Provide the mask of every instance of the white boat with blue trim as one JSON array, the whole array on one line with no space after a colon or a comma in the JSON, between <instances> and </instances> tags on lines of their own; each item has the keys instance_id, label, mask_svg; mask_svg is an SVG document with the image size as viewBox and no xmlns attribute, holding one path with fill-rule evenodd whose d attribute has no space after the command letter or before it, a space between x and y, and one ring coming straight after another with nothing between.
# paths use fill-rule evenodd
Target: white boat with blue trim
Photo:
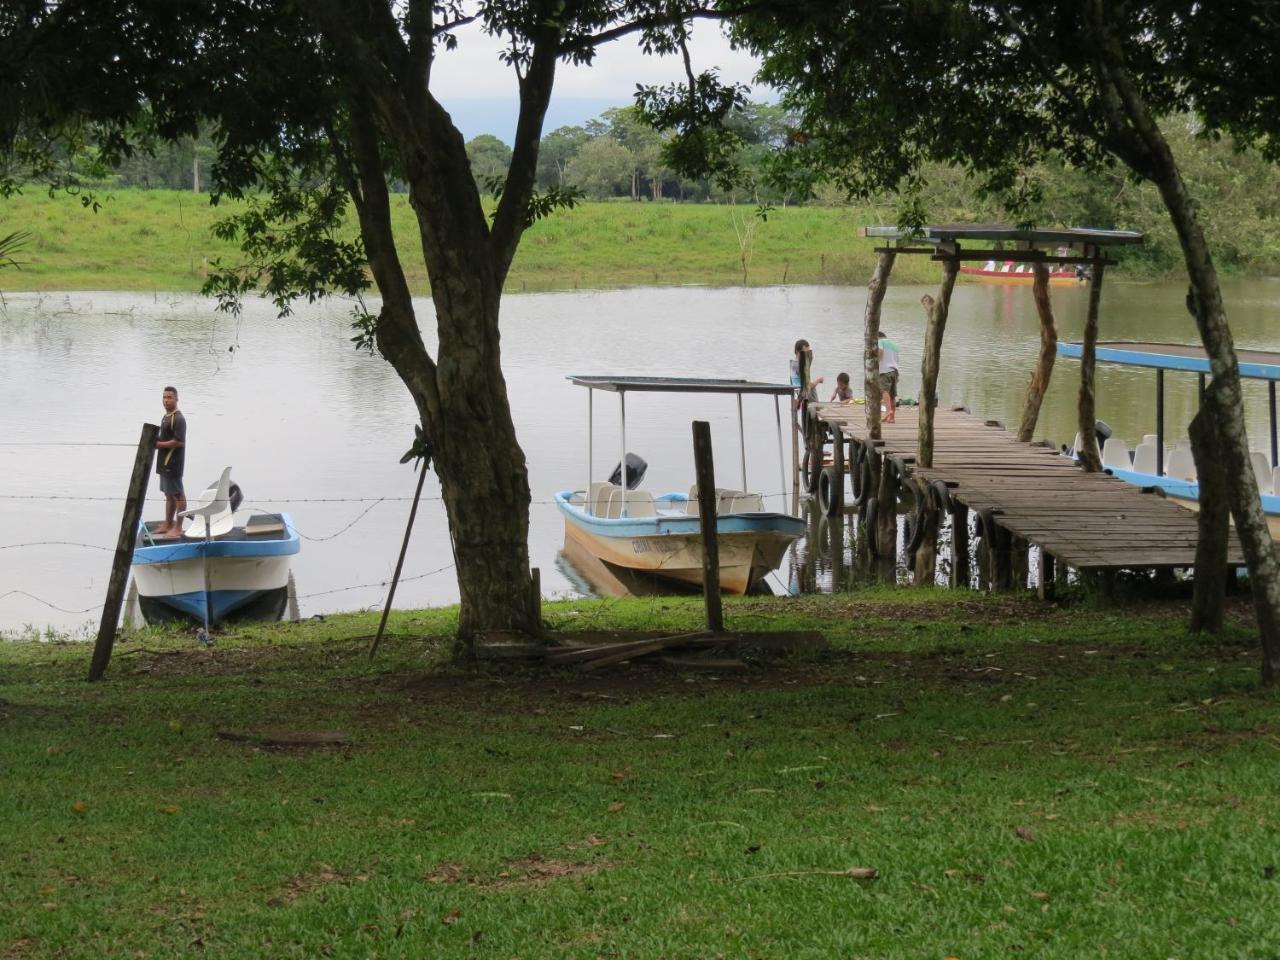
<instances>
[{"instance_id":1,"label":"white boat with blue trim","mask_svg":"<svg viewBox=\"0 0 1280 960\"><path fill-rule=\"evenodd\" d=\"M702 525L696 490L655 494L637 488L648 465L634 454L623 453L610 481L589 483L585 490L562 490L554 498L565 519L565 553L575 564L604 568L598 571L620 582L627 576L640 575L700 587L703 577ZM626 450L625 396L629 391L737 395L743 489L716 488L717 528L721 591L736 594L747 593L779 565L788 547L805 531L803 521L787 513L765 510L763 495L746 491L746 463L742 416L742 396L753 394L773 395L779 434L780 491L785 490L785 469L782 463L781 417L777 398L793 396L792 386L735 380L649 377L573 376L568 379L588 389L588 464L592 459L591 427L594 391L601 390L619 395L622 431L621 452Z\"/></svg>"},{"instance_id":2,"label":"white boat with blue trim","mask_svg":"<svg viewBox=\"0 0 1280 960\"><path fill-rule=\"evenodd\" d=\"M1199 483L1188 439L1176 439L1171 447L1166 443L1165 414L1165 371L1198 374L1201 395L1211 371L1208 358L1200 346L1164 343L1115 341L1096 344L1096 362L1155 370L1155 430L1131 449L1124 439L1108 435L1098 438L1103 467L1111 474L1134 485L1159 488L1166 496L1191 509L1198 509ZM1263 507L1273 537L1280 540L1280 438L1277 431L1277 383L1280 379L1280 353L1254 350L1237 350L1239 377L1267 383L1269 416L1269 450L1252 450L1251 457ZM1058 355L1079 360L1084 347L1077 343L1059 343Z\"/></svg>"},{"instance_id":3,"label":"white boat with blue trim","mask_svg":"<svg viewBox=\"0 0 1280 960\"><path fill-rule=\"evenodd\" d=\"M181 515L192 520L182 538L166 539L154 537L149 523L140 524L132 561L132 573L142 614L149 624L186 619L211 625L232 617L263 620L280 619L287 607L291 560L300 551L300 538L288 513L251 513L238 519L239 491L230 481L229 466L218 481L206 490L195 507Z\"/></svg>"}]
</instances>

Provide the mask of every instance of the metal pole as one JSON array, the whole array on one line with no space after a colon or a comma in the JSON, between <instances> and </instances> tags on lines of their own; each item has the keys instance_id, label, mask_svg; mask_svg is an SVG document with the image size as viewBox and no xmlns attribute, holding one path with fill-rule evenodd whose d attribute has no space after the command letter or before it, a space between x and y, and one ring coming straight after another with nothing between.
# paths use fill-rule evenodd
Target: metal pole
<instances>
[{"instance_id":1,"label":"metal pole","mask_svg":"<svg viewBox=\"0 0 1280 960\"><path fill-rule=\"evenodd\" d=\"M591 515L591 491L593 464L593 389L588 386L588 480L584 492L584 514Z\"/></svg>"},{"instance_id":2,"label":"metal pole","mask_svg":"<svg viewBox=\"0 0 1280 960\"><path fill-rule=\"evenodd\" d=\"M1157 437L1156 466L1156 474L1161 477L1164 473L1164 368L1157 368L1156 373L1156 431Z\"/></svg>"},{"instance_id":3,"label":"metal pole","mask_svg":"<svg viewBox=\"0 0 1280 960\"><path fill-rule=\"evenodd\" d=\"M712 447L709 423L695 420L692 425L695 462L695 475L698 488L699 512L703 554L703 587L708 630L721 633L724 628L719 572L717 498L715 487Z\"/></svg>"},{"instance_id":4,"label":"metal pole","mask_svg":"<svg viewBox=\"0 0 1280 960\"><path fill-rule=\"evenodd\" d=\"M780 512L786 512L786 489L785 458L781 428L780 409L780 398L775 393L775 414L777 429L777 437L779 456L780 482L780 494L782 498L783 508Z\"/></svg>"},{"instance_id":5,"label":"metal pole","mask_svg":"<svg viewBox=\"0 0 1280 960\"><path fill-rule=\"evenodd\" d=\"M1270 425L1271 461L1273 469L1280 465L1279 452L1277 438L1277 395L1276 382L1272 380L1268 382Z\"/></svg>"},{"instance_id":6,"label":"metal pole","mask_svg":"<svg viewBox=\"0 0 1280 960\"><path fill-rule=\"evenodd\" d=\"M741 469L741 488L745 493L748 489L747 482L745 448L745 441L742 394L737 392L736 396L737 400Z\"/></svg>"},{"instance_id":7,"label":"metal pole","mask_svg":"<svg viewBox=\"0 0 1280 960\"><path fill-rule=\"evenodd\" d=\"M625 497L625 492L628 488L627 477L626 444L625 401L625 391L619 391L620 403L621 437L622 452L621 457L621 487L624 492L620 516L627 516Z\"/></svg>"}]
</instances>

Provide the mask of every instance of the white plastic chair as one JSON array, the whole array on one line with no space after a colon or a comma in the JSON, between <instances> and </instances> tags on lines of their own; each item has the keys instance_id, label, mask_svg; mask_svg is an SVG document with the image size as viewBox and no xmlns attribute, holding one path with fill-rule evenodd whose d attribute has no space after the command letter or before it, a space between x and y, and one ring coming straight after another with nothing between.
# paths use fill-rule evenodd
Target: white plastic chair
<instances>
[{"instance_id":1,"label":"white plastic chair","mask_svg":"<svg viewBox=\"0 0 1280 960\"><path fill-rule=\"evenodd\" d=\"M1128 445L1124 440L1116 437L1111 437L1105 441L1102 452L1102 466L1129 470L1133 469L1133 463L1130 458Z\"/></svg>"},{"instance_id":2,"label":"white plastic chair","mask_svg":"<svg viewBox=\"0 0 1280 960\"><path fill-rule=\"evenodd\" d=\"M179 518L191 517L192 522L185 535L188 537L201 539L221 536L231 531L234 525L233 509L230 500L230 479L231 467L227 467L223 471L218 481L206 488L200 496L196 506L177 514Z\"/></svg>"},{"instance_id":3,"label":"white plastic chair","mask_svg":"<svg viewBox=\"0 0 1280 960\"><path fill-rule=\"evenodd\" d=\"M1157 444L1153 441L1145 440L1135 448L1132 468L1135 472L1153 475L1157 473Z\"/></svg>"},{"instance_id":4,"label":"white plastic chair","mask_svg":"<svg viewBox=\"0 0 1280 960\"><path fill-rule=\"evenodd\" d=\"M652 493L648 491L633 490L621 491L620 506L627 517L632 518L655 517L656 513L655 505Z\"/></svg>"},{"instance_id":5,"label":"white plastic chair","mask_svg":"<svg viewBox=\"0 0 1280 960\"><path fill-rule=\"evenodd\" d=\"M1255 450L1250 453L1251 462L1260 491L1261 495L1269 495L1273 493L1274 486L1272 469L1266 454Z\"/></svg>"},{"instance_id":6,"label":"white plastic chair","mask_svg":"<svg viewBox=\"0 0 1280 960\"><path fill-rule=\"evenodd\" d=\"M618 485L603 480L603 482L591 482L589 493L590 514L596 516L605 516L611 492L618 489Z\"/></svg>"},{"instance_id":7,"label":"white plastic chair","mask_svg":"<svg viewBox=\"0 0 1280 960\"><path fill-rule=\"evenodd\" d=\"M1165 470L1165 475L1171 478L1193 482L1197 482L1197 474L1193 458L1190 450L1176 446L1170 453L1166 461Z\"/></svg>"},{"instance_id":8,"label":"white plastic chair","mask_svg":"<svg viewBox=\"0 0 1280 960\"><path fill-rule=\"evenodd\" d=\"M1272 476L1272 494L1280 492L1280 466L1278 466L1273 469Z\"/></svg>"},{"instance_id":9,"label":"white plastic chair","mask_svg":"<svg viewBox=\"0 0 1280 960\"><path fill-rule=\"evenodd\" d=\"M1074 459L1079 459L1079 453L1082 442L1082 435L1078 430L1067 453Z\"/></svg>"}]
</instances>

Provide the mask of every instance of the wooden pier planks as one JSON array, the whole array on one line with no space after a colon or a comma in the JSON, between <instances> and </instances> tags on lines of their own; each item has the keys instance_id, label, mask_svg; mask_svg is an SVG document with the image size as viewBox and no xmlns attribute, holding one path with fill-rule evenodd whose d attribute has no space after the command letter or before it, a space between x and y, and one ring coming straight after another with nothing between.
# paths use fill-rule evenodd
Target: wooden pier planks
<instances>
[{"instance_id":1,"label":"wooden pier planks","mask_svg":"<svg viewBox=\"0 0 1280 960\"><path fill-rule=\"evenodd\" d=\"M952 497L973 511L990 511L998 526L1038 546L1059 561L1083 570L1147 569L1193 567L1198 536L1195 512L1104 473L1086 473L1054 449L1022 443L999 425L957 410L936 411L933 467L916 467L917 408L899 407L896 422L882 425L882 440L874 442L883 457L901 460L912 477L947 483ZM866 444L865 412L861 405L817 404L810 408L820 418L859 444ZM1234 537L1228 555L1229 564L1244 565L1243 554Z\"/></svg>"}]
</instances>

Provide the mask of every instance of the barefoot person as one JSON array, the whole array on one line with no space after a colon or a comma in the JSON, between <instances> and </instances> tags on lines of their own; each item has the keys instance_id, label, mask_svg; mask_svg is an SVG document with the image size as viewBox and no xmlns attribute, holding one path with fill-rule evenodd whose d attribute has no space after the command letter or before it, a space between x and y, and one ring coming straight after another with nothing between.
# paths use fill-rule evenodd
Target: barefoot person
<instances>
[{"instance_id":1,"label":"barefoot person","mask_svg":"<svg viewBox=\"0 0 1280 960\"><path fill-rule=\"evenodd\" d=\"M157 448L156 471L159 477L160 487L166 498L164 524L155 531L158 535L168 538L176 538L182 536L182 522L177 515L187 508L183 484L183 477L185 457L186 423L183 415L178 409L178 395L175 387L167 386L163 389L162 398L165 414L161 421Z\"/></svg>"},{"instance_id":2,"label":"barefoot person","mask_svg":"<svg viewBox=\"0 0 1280 960\"><path fill-rule=\"evenodd\" d=\"M896 421L896 400L899 371L899 358L896 344L881 330L878 334L879 377L882 394L882 404L884 412L880 422L891 423Z\"/></svg>"}]
</instances>

